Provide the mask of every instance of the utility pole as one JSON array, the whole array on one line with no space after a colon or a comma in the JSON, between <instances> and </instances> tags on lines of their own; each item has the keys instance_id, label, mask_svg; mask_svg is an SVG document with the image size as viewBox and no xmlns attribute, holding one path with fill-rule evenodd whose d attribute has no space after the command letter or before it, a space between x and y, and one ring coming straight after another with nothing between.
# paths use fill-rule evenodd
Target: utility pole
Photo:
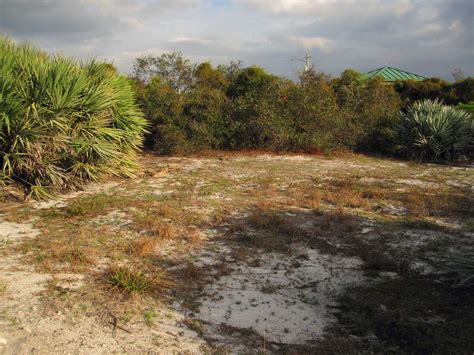
<instances>
[{"instance_id":1,"label":"utility pole","mask_svg":"<svg viewBox=\"0 0 474 355\"><path fill-rule=\"evenodd\" d=\"M305 73L311 70L312 66L311 59L312 58L310 54L307 53L304 58L291 58L291 60L295 60L300 61L304 63L304 71Z\"/></svg>"},{"instance_id":2,"label":"utility pole","mask_svg":"<svg viewBox=\"0 0 474 355\"><path fill-rule=\"evenodd\" d=\"M305 64L304 71L306 72L310 71L311 67L311 55L307 53L305 57Z\"/></svg>"}]
</instances>

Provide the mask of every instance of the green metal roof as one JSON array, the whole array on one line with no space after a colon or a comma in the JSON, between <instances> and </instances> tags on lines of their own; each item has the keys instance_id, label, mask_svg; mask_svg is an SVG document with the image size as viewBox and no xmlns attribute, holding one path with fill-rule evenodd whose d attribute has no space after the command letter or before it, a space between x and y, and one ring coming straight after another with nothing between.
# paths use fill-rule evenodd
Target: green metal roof
<instances>
[{"instance_id":1,"label":"green metal roof","mask_svg":"<svg viewBox=\"0 0 474 355\"><path fill-rule=\"evenodd\" d=\"M400 80L410 80L421 81L427 79L427 77L390 67L383 67L363 74L363 79L370 79L374 77L381 77L385 81L390 82L394 82Z\"/></svg>"}]
</instances>

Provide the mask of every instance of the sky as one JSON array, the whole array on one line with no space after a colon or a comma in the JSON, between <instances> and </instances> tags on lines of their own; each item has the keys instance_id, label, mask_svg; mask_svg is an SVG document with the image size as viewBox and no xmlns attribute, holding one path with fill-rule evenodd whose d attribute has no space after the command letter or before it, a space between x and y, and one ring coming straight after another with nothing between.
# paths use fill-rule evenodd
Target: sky
<instances>
[{"instance_id":1,"label":"sky","mask_svg":"<svg viewBox=\"0 0 474 355\"><path fill-rule=\"evenodd\" d=\"M18 41L29 41L48 51L84 59L97 58L113 62L122 73L131 73L135 58L145 54L159 55L168 51L180 51L193 62L209 61L215 65L241 60L244 66L258 65L275 74L293 78L296 72L302 69L303 63L291 58L301 58L309 52L316 68L335 77L349 67L364 73L387 65L430 77L441 77L451 81L454 68L460 68L466 76L474 76L474 1L470 0L0 0L0 33Z\"/></svg>"}]
</instances>

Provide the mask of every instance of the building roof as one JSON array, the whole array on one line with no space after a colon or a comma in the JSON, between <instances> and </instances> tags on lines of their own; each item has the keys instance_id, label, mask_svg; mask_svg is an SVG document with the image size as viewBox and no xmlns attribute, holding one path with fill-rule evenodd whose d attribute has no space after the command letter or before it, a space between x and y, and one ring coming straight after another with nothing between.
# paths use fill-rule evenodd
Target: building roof
<instances>
[{"instance_id":1,"label":"building roof","mask_svg":"<svg viewBox=\"0 0 474 355\"><path fill-rule=\"evenodd\" d=\"M363 74L363 79L370 79L374 77L381 77L385 81L390 82L394 82L400 80L410 80L421 81L429 78L416 74L412 73L402 70L390 67L383 67Z\"/></svg>"}]
</instances>

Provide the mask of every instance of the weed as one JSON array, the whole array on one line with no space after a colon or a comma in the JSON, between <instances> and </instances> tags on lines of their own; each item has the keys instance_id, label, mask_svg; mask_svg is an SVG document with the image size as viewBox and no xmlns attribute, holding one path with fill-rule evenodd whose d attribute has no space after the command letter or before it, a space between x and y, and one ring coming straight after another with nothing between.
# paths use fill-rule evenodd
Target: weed
<instances>
[{"instance_id":1,"label":"weed","mask_svg":"<svg viewBox=\"0 0 474 355\"><path fill-rule=\"evenodd\" d=\"M7 287L5 283L0 281L0 296L2 296L6 293Z\"/></svg>"},{"instance_id":2,"label":"weed","mask_svg":"<svg viewBox=\"0 0 474 355\"><path fill-rule=\"evenodd\" d=\"M146 275L139 271L133 271L129 269L121 268L117 268L119 269L111 271L110 280L111 284L126 290L130 292L139 292L147 290L151 287L151 283L149 279Z\"/></svg>"},{"instance_id":3,"label":"weed","mask_svg":"<svg viewBox=\"0 0 474 355\"><path fill-rule=\"evenodd\" d=\"M332 232L345 232L345 233L354 231L356 226L356 222L355 218L351 215L347 214L341 209L334 212L325 213L320 221L319 225L322 230Z\"/></svg>"},{"instance_id":4,"label":"weed","mask_svg":"<svg viewBox=\"0 0 474 355\"><path fill-rule=\"evenodd\" d=\"M145 323L148 327L152 327L154 324L154 320L156 317L156 312L153 310L146 310L144 313L144 319Z\"/></svg>"},{"instance_id":5,"label":"weed","mask_svg":"<svg viewBox=\"0 0 474 355\"><path fill-rule=\"evenodd\" d=\"M175 228L171 223L165 222L153 214L135 214L133 221L133 226L136 231L146 234L147 236L151 236L159 238L163 240L169 240L173 239L177 237L177 232Z\"/></svg>"},{"instance_id":6,"label":"weed","mask_svg":"<svg viewBox=\"0 0 474 355\"><path fill-rule=\"evenodd\" d=\"M155 248L158 243L158 238L154 237L146 236L142 237L138 238L140 239L134 240L131 244L131 250L134 255L141 257L145 257L150 255L154 253Z\"/></svg>"}]
</instances>

